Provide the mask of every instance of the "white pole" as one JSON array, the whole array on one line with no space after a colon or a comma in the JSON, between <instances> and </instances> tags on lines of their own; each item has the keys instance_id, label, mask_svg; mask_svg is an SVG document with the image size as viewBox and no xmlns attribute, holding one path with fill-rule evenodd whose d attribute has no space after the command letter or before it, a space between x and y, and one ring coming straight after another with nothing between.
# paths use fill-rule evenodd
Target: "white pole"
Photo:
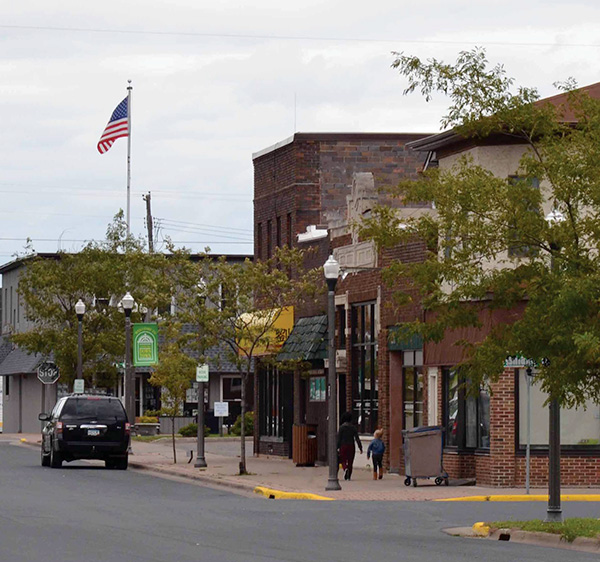
<instances>
[{"instance_id":1,"label":"white pole","mask_svg":"<svg viewBox=\"0 0 600 562\"><path fill-rule=\"evenodd\" d=\"M127 238L129 238L130 232L130 194L131 172L131 145L132 125L132 121L131 117L132 113L132 91L131 80L127 80L129 85L127 88L128 92L128 120L127 155L127 197L126 214L127 234Z\"/></svg>"}]
</instances>

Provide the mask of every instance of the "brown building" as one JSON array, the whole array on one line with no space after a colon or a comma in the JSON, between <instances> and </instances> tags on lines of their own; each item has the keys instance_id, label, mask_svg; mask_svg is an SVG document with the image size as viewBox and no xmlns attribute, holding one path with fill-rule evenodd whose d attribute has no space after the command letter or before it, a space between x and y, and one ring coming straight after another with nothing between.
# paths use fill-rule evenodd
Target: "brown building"
<instances>
[{"instance_id":1,"label":"brown building","mask_svg":"<svg viewBox=\"0 0 600 562\"><path fill-rule=\"evenodd\" d=\"M254 155L254 205L255 259L269 258L277 246L316 247L310 258L312 266L322 266L333 246L339 246L343 257L342 265L354 273L339 284L336 300L340 324L337 331L340 411L352 410L362 430L369 433L379 424L380 401L377 368L377 345L385 335L379 328L381 303L379 266L371 244L362 244L351 231L350 223L369 210L379 197L376 188L396 185L400 180L415 177L421 168L425 157L406 148L406 143L426 137L422 134L366 133L299 133ZM312 349L295 348L297 357L311 366L302 376L267 368L258 368L255 394L255 452L292 456L292 424L309 424L318 438L318 460L326 460L325 351L315 345ZM295 309L297 335L290 336L290 345L306 338L307 333L326 342L326 294L320 303ZM387 385L381 396L383 411L387 419ZM361 343L353 344L357 331L361 330ZM284 348L285 358L291 358L290 349ZM334 237L330 244L329 229Z\"/></svg>"}]
</instances>

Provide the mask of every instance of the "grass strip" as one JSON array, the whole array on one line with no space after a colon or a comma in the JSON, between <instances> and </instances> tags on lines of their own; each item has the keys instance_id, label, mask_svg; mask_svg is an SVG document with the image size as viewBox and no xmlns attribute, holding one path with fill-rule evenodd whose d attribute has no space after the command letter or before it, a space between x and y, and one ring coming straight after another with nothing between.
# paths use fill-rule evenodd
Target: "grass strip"
<instances>
[{"instance_id":1,"label":"grass strip","mask_svg":"<svg viewBox=\"0 0 600 562\"><path fill-rule=\"evenodd\" d=\"M494 530L507 528L533 532L543 532L560 535L562 539L568 542L573 542L574 538L581 537L600 538L600 519L590 518L569 518L560 523L546 523L539 519L527 521L499 521L486 523Z\"/></svg>"}]
</instances>

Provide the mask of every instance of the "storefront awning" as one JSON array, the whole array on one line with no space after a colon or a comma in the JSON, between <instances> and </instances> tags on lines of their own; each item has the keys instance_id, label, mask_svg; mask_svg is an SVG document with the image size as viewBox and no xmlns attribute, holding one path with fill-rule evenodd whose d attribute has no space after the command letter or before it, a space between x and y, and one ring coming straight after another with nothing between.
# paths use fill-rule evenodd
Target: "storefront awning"
<instances>
[{"instance_id":1,"label":"storefront awning","mask_svg":"<svg viewBox=\"0 0 600 562\"><path fill-rule=\"evenodd\" d=\"M298 319L294 326L292 331L277 356L277 361L300 360L306 361L317 360L322 360L327 358L327 326L328 322L326 314L319 316L307 317Z\"/></svg>"}]
</instances>

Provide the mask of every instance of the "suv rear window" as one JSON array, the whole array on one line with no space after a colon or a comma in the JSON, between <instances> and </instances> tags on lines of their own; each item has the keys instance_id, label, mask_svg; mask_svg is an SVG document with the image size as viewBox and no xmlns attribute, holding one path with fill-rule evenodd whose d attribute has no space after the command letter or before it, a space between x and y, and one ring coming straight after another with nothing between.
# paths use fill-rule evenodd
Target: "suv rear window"
<instances>
[{"instance_id":1,"label":"suv rear window","mask_svg":"<svg viewBox=\"0 0 600 562\"><path fill-rule=\"evenodd\" d=\"M61 419L110 419L125 420L125 412L121 402L117 398L111 399L95 399L71 398L66 401L60 416Z\"/></svg>"}]
</instances>

